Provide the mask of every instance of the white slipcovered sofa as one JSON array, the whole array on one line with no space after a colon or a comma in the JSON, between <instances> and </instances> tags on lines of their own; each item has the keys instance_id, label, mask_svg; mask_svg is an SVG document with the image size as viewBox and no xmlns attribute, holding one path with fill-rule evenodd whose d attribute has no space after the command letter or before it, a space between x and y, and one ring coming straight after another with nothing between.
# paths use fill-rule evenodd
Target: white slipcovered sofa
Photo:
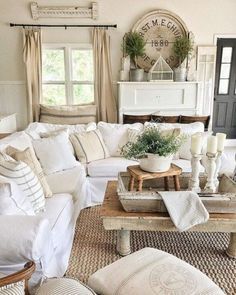
<instances>
[{"instance_id":1,"label":"white slipcovered sofa","mask_svg":"<svg viewBox=\"0 0 236 295\"><path fill-rule=\"evenodd\" d=\"M0 215L0 272L9 273L13 272L20 268L27 260L33 260L36 264L36 271L33 275L31 281L32 286L36 285L43 277L61 277L65 273L68 263L72 245L76 221L81 209L101 203L103 199L107 181L117 179L117 175L119 171L125 171L128 165L137 164L137 162L125 159L120 156L119 151L120 147L128 141L128 129L136 127L142 129L143 125L138 123L130 125L108 124L100 121L97 125L94 123L75 125L55 125L43 123L31 123L25 131L18 132L6 138L0 140L0 151L5 149L9 145L21 150L26 148L32 146L32 141L38 139L42 133L49 132L53 132L56 130L67 129L69 133L90 131L98 128L109 151L110 157L85 164L77 163L79 164L73 168L47 175L45 176L54 196L50 198L46 198L46 211L33 216ZM189 148L189 141L182 151L185 158L180 158L172 161L182 168L184 172L191 172L191 165L189 159L186 159L186 148ZM204 127L202 123L193 123L188 126L184 123L182 127L187 133L204 132ZM180 127L180 124L170 124L162 124L162 128Z\"/></svg>"}]
</instances>

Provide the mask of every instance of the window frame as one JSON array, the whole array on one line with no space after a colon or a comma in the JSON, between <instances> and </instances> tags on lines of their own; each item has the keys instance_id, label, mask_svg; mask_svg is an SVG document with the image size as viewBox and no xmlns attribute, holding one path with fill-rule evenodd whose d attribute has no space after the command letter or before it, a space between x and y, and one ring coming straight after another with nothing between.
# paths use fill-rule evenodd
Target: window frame
<instances>
[{"instance_id":1,"label":"window frame","mask_svg":"<svg viewBox=\"0 0 236 295\"><path fill-rule=\"evenodd\" d=\"M92 44L88 43L43 43L42 46L42 51L45 49L54 49L63 50L64 54L64 60L65 80L63 81L43 81L43 78L42 81L42 85L65 85L65 94L66 102L65 100L66 105L75 105L73 102L74 101L73 90L73 85L93 85L93 87L95 82L94 79L94 72L93 75L93 80L91 81L81 81L73 80L72 56L72 51L77 49L78 50L91 50L92 52ZM88 103L84 103L78 104L77 105L95 105L95 96L93 100L93 101ZM42 103L44 103L43 100Z\"/></svg>"}]
</instances>

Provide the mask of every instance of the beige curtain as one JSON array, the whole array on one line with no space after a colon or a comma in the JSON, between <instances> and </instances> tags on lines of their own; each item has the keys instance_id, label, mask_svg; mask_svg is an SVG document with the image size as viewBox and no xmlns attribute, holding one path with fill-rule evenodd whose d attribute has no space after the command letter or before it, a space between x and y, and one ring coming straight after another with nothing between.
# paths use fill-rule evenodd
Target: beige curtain
<instances>
[{"instance_id":1,"label":"beige curtain","mask_svg":"<svg viewBox=\"0 0 236 295\"><path fill-rule=\"evenodd\" d=\"M28 122L39 121L39 114L40 106L39 108L41 93L41 88L42 66L42 51L41 30L39 29L23 29L23 53L26 70L27 87L28 109Z\"/></svg>"},{"instance_id":2,"label":"beige curtain","mask_svg":"<svg viewBox=\"0 0 236 295\"><path fill-rule=\"evenodd\" d=\"M95 100L97 107L97 117L98 121L103 121L112 123L117 122L117 110L115 97L113 92L112 81L111 65L110 50L110 38L107 34L106 29L93 28L93 46L94 58L95 92Z\"/></svg>"}]
</instances>

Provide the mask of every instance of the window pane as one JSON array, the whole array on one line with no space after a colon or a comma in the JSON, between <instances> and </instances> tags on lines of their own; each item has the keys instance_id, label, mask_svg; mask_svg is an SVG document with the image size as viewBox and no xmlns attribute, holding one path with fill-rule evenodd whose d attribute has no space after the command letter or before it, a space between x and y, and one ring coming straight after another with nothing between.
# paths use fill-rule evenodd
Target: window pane
<instances>
[{"instance_id":1,"label":"window pane","mask_svg":"<svg viewBox=\"0 0 236 295\"><path fill-rule=\"evenodd\" d=\"M76 81L93 81L93 61L92 50L72 50L72 70L73 80Z\"/></svg>"},{"instance_id":2,"label":"window pane","mask_svg":"<svg viewBox=\"0 0 236 295\"><path fill-rule=\"evenodd\" d=\"M42 92L43 90L42 97L43 103L49 105L61 105L66 104L65 87L65 85L48 84L44 84L42 87Z\"/></svg>"},{"instance_id":3,"label":"window pane","mask_svg":"<svg viewBox=\"0 0 236 295\"><path fill-rule=\"evenodd\" d=\"M92 85L80 85L76 84L78 85L73 85L73 103L76 104L85 104L89 103L94 102L94 86Z\"/></svg>"},{"instance_id":4,"label":"window pane","mask_svg":"<svg viewBox=\"0 0 236 295\"><path fill-rule=\"evenodd\" d=\"M64 81L65 79L64 58L64 50L62 49L44 49L42 55L42 80L45 81Z\"/></svg>"},{"instance_id":5,"label":"window pane","mask_svg":"<svg viewBox=\"0 0 236 295\"><path fill-rule=\"evenodd\" d=\"M222 62L231 63L232 49L232 47L225 47L223 48L222 57Z\"/></svg>"},{"instance_id":6,"label":"window pane","mask_svg":"<svg viewBox=\"0 0 236 295\"><path fill-rule=\"evenodd\" d=\"M219 94L227 94L228 92L228 88L229 80L227 79L220 79L219 88Z\"/></svg>"},{"instance_id":7,"label":"window pane","mask_svg":"<svg viewBox=\"0 0 236 295\"><path fill-rule=\"evenodd\" d=\"M229 78L230 74L230 68L231 64L221 64L221 67L220 78Z\"/></svg>"}]
</instances>

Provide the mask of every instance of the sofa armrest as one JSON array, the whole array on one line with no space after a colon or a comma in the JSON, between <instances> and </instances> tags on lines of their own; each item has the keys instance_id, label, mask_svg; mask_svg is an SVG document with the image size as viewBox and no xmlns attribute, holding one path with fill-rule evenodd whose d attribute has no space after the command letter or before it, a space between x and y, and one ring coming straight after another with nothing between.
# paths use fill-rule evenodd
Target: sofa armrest
<instances>
[{"instance_id":1,"label":"sofa armrest","mask_svg":"<svg viewBox=\"0 0 236 295\"><path fill-rule=\"evenodd\" d=\"M44 273L51 260L53 256L53 246L52 242L50 225L47 219L43 218L39 216L30 216L2 215L0 218L0 265L1 269L7 269L13 265L18 265L26 262L27 261L31 260L40 265Z\"/></svg>"}]
</instances>

